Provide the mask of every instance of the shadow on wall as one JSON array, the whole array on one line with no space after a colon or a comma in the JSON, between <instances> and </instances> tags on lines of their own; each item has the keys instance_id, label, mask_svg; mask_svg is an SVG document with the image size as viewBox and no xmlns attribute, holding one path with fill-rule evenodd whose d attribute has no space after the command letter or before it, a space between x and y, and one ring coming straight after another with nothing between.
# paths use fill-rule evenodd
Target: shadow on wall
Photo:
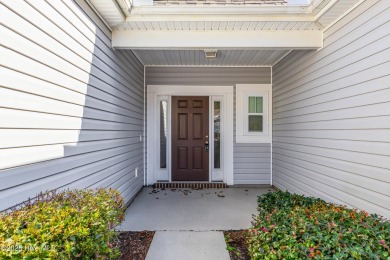
<instances>
[{"instance_id":1,"label":"shadow on wall","mask_svg":"<svg viewBox=\"0 0 390 260\"><path fill-rule=\"evenodd\" d=\"M112 51L108 31L84 1L57 1L53 2L35 1L10 1L0 3L1 16L0 20L4 27L0 28L0 203L0 210L13 206L42 191L63 188L113 187L119 190L128 202L143 185L143 140L139 141L143 131L143 66L130 51ZM134 176L138 167L138 177Z\"/></svg>"}]
</instances>

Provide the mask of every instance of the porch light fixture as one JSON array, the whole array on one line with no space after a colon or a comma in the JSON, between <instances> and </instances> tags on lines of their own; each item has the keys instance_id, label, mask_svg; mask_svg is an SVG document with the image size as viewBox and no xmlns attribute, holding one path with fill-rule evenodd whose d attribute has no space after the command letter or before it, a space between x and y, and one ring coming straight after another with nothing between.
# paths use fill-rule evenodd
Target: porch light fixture
<instances>
[{"instance_id":1,"label":"porch light fixture","mask_svg":"<svg viewBox=\"0 0 390 260\"><path fill-rule=\"evenodd\" d=\"M204 51L206 59L208 60L212 60L217 58L217 54L218 50L216 49L205 49Z\"/></svg>"}]
</instances>

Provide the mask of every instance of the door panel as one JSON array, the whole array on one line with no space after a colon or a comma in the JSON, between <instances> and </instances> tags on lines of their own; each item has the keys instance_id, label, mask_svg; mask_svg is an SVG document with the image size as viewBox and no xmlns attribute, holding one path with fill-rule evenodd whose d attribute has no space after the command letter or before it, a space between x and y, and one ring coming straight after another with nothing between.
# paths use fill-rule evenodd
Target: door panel
<instances>
[{"instance_id":1,"label":"door panel","mask_svg":"<svg viewBox=\"0 0 390 260\"><path fill-rule=\"evenodd\" d=\"M208 148L206 152L205 144L209 142L209 97L172 97L172 181L209 181L209 157Z\"/></svg>"},{"instance_id":2,"label":"door panel","mask_svg":"<svg viewBox=\"0 0 390 260\"><path fill-rule=\"evenodd\" d=\"M203 169L203 147L193 147L193 169L199 170Z\"/></svg>"},{"instance_id":3,"label":"door panel","mask_svg":"<svg viewBox=\"0 0 390 260\"><path fill-rule=\"evenodd\" d=\"M178 169L184 170L188 170L188 148L186 147L179 147L177 148L178 154Z\"/></svg>"},{"instance_id":4,"label":"door panel","mask_svg":"<svg viewBox=\"0 0 390 260\"><path fill-rule=\"evenodd\" d=\"M194 112L193 117L193 140L196 140L203 139L204 136L203 131L203 114L196 113L196 115Z\"/></svg>"},{"instance_id":5,"label":"door panel","mask_svg":"<svg viewBox=\"0 0 390 260\"><path fill-rule=\"evenodd\" d=\"M188 140L188 114L186 113L179 113L178 116L178 122L178 139L183 140Z\"/></svg>"}]
</instances>

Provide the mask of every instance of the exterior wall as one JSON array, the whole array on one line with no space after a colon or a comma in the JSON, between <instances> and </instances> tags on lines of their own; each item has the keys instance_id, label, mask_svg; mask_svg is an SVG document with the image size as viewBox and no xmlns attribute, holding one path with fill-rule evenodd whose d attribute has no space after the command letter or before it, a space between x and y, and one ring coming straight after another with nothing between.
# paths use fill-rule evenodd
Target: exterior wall
<instances>
[{"instance_id":1,"label":"exterior wall","mask_svg":"<svg viewBox=\"0 0 390 260\"><path fill-rule=\"evenodd\" d=\"M390 2L386 0L370 0L363 3L327 30L324 35L324 48L319 51L294 51L275 66L273 72L273 184L280 189L308 195L318 196L332 202L339 203L377 213L390 218L390 80L389 19L388 10Z\"/></svg>"},{"instance_id":2,"label":"exterior wall","mask_svg":"<svg viewBox=\"0 0 390 260\"><path fill-rule=\"evenodd\" d=\"M271 84L271 69L268 67L146 67L146 85L169 85L220 86L234 86L237 84ZM234 184L270 184L271 177L270 156L270 144L250 144L236 143L235 138L235 107L233 108L234 114ZM234 105L235 103L235 95L234 97Z\"/></svg>"},{"instance_id":3,"label":"exterior wall","mask_svg":"<svg viewBox=\"0 0 390 260\"><path fill-rule=\"evenodd\" d=\"M0 99L0 209L5 209L34 196L39 192L59 188L111 187L119 190L128 203L143 185L143 144L138 140L143 131L143 66L131 52L123 51L112 51L111 46L110 32L84 1L31 1L7 0L0 3ZM133 175L135 167L139 168L138 178Z\"/></svg>"}]
</instances>

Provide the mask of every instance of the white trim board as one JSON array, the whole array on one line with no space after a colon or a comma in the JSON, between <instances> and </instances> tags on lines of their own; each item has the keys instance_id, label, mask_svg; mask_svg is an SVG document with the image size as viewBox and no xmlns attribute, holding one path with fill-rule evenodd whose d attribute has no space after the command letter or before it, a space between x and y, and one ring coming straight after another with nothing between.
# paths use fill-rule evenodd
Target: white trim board
<instances>
[{"instance_id":1,"label":"white trim board","mask_svg":"<svg viewBox=\"0 0 390 260\"><path fill-rule=\"evenodd\" d=\"M224 105L222 110L223 118L223 125L222 142L224 146L224 150L222 163L223 175L223 182L233 186L233 106L234 86L178 86L156 85L148 85L147 88L147 163L147 184L151 185L162 179L162 178L169 181L171 180L170 167L171 160L170 151L170 140L167 140L169 149L167 157L168 179L164 172L163 176L158 176L159 172L158 161L159 163L158 152L155 145L158 144L159 127L157 127L159 118L157 112L157 102L159 97L170 98L172 96L209 96L212 101L215 97L222 101ZM210 159L209 169L210 175L210 181L215 180L212 169L212 152L209 153ZM170 118L170 108L168 111L168 118ZM210 138L210 144L213 144L213 140ZM213 126L210 123L210 132ZM170 125L170 119L168 119L168 125ZM220 176L221 172L218 172L218 176ZM170 138L170 130L168 135Z\"/></svg>"},{"instance_id":2,"label":"white trim board","mask_svg":"<svg viewBox=\"0 0 390 260\"><path fill-rule=\"evenodd\" d=\"M231 49L240 48L253 48L276 49L317 49L323 47L323 35L322 31L315 30L311 31L259 31L255 33L251 31L159 31L134 31L114 30L112 33L112 47L117 49L175 49L188 48L192 49L221 48Z\"/></svg>"}]
</instances>

